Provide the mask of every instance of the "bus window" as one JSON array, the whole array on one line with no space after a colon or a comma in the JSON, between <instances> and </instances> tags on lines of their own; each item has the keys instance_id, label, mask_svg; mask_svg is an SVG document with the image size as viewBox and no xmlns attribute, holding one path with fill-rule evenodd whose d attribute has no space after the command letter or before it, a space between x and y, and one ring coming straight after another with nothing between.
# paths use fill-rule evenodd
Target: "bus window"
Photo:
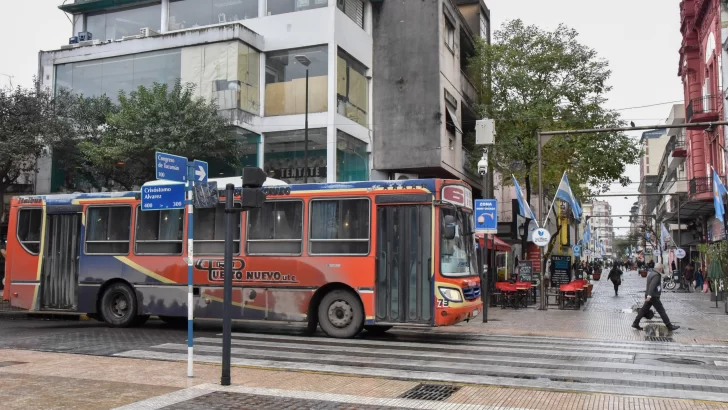
<instances>
[{"instance_id":1,"label":"bus window","mask_svg":"<svg viewBox=\"0 0 728 410\"><path fill-rule=\"evenodd\" d=\"M262 254L289 254L298 255L302 254L303 206L303 201L272 201L265 202L262 208L249 210L247 215L248 221L246 251L249 255Z\"/></svg>"},{"instance_id":2,"label":"bus window","mask_svg":"<svg viewBox=\"0 0 728 410\"><path fill-rule=\"evenodd\" d=\"M131 218L131 206L110 206L108 207L89 207L87 211L86 236L86 254L102 254L106 255L119 254L129 254L129 249Z\"/></svg>"},{"instance_id":3,"label":"bus window","mask_svg":"<svg viewBox=\"0 0 728 410\"><path fill-rule=\"evenodd\" d=\"M220 203L216 208L207 208L195 209L193 214L194 222L194 250L195 254L206 255L224 255L225 225L225 204ZM241 229L240 220L240 212L233 213L235 229L233 235L234 242L233 249L234 254L239 254Z\"/></svg>"},{"instance_id":4,"label":"bus window","mask_svg":"<svg viewBox=\"0 0 728 410\"><path fill-rule=\"evenodd\" d=\"M135 240L135 254L142 254L167 255L181 255L183 247L183 219L184 215L183 210L142 211L139 206L137 210Z\"/></svg>"},{"instance_id":5,"label":"bus window","mask_svg":"<svg viewBox=\"0 0 728 410\"><path fill-rule=\"evenodd\" d=\"M310 254L336 254L365 255L369 253L370 215L370 205L368 199L339 199L335 200L312 200L310 215Z\"/></svg>"},{"instance_id":6,"label":"bus window","mask_svg":"<svg viewBox=\"0 0 728 410\"><path fill-rule=\"evenodd\" d=\"M20 209L18 213L17 234L19 242L26 251L34 255L38 254L40 250L40 242L42 219L42 209Z\"/></svg>"}]
</instances>

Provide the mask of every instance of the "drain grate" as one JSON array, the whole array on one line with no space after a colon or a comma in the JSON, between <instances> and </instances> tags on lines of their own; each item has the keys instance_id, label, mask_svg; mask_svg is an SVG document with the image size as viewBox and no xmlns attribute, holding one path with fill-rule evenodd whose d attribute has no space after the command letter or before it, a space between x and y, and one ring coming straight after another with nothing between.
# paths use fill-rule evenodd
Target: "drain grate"
<instances>
[{"instance_id":1,"label":"drain grate","mask_svg":"<svg viewBox=\"0 0 728 410\"><path fill-rule=\"evenodd\" d=\"M447 399L460 389L460 387L456 386L440 384L419 384L419 385L407 391L400 396L400 398L420 400L439 401L443 401Z\"/></svg>"},{"instance_id":2,"label":"drain grate","mask_svg":"<svg viewBox=\"0 0 728 410\"><path fill-rule=\"evenodd\" d=\"M697 360L682 358L671 358L665 357L667 358L658 358L657 360L662 362L671 363L669 364L688 365L704 365L705 363L701 361Z\"/></svg>"},{"instance_id":3,"label":"drain grate","mask_svg":"<svg viewBox=\"0 0 728 410\"><path fill-rule=\"evenodd\" d=\"M659 342L674 342L674 339L670 337L654 336L646 336L644 341Z\"/></svg>"}]
</instances>

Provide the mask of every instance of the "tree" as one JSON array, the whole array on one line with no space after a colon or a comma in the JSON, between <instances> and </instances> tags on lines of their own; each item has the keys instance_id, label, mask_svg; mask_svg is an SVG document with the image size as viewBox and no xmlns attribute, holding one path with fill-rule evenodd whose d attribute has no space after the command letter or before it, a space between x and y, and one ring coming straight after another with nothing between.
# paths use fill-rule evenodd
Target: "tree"
<instances>
[{"instance_id":1,"label":"tree","mask_svg":"<svg viewBox=\"0 0 728 410\"><path fill-rule=\"evenodd\" d=\"M502 28L494 33L492 46L481 39L476 46L476 52L469 62L470 78L482 78L477 87L481 103L478 107L479 114L484 117L495 119L497 136L493 156L496 169L504 175L512 173L525 181L528 202L531 198L533 178L538 172L536 132L541 131L624 126L618 113L605 108L606 94L612 88L606 84L611 73L607 62L599 58L596 52L577 41L578 32L561 25L553 31L545 31L536 26L527 26L520 20L505 22ZM631 181L624 175L625 165L637 162L639 151L634 141L622 133L605 133L601 134L580 134L553 138L543 146L543 178L545 191L554 192L564 171L568 171L572 189L577 197L584 199L593 191L606 191L612 181L619 180L624 186Z\"/></svg>"},{"instance_id":2,"label":"tree","mask_svg":"<svg viewBox=\"0 0 728 410\"><path fill-rule=\"evenodd\" d=\"M194 86L177 84L170 88L165 84L155 84L152 88L141 87L127 95L120 91L118 110L107 113L105 126L98 137L85 139L78 144L84 157L99 173L125 189L132 190L147 181L155 179L155 152L160 151L191 158L212 160L225 163L231 166L239 166L234 162L243 155L242 142L233 139L227 121L219 115L216 104L194 97Z\"/></svg>"},{"instance_id":3,"label":"tree","mask_svg":"<svg viewBox=\"0 0 728 410\"><path fill-rule=\"evenodd\" d=\"M21 176L35 173L38 159L47 154L47 146L63 145L69 134L66 124L58 120L56 113L56 101L52 93L43 87L36 81L32 88L26 88L19 86L13 89L0 89L0 218L4 218L5 213L3 197L8 188L19 181Z\"/></svg>"}]
</instances>

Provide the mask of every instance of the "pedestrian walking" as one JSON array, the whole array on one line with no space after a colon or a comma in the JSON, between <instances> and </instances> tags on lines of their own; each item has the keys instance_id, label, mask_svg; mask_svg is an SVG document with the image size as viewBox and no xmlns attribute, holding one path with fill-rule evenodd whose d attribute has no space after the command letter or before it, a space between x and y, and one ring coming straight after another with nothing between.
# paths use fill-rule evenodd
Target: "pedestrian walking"
<instances>
[{"instance_id":1,"label":"pedestrian walking","mask_svg":"<svg viewBox=\"0 0 728 410\"><path fill-rule=\"evenodd\" d=\"M610 271L607 279L611 281L612 281L614 288L615 293L615 297L619 296L618 295L618 291L619 287L621 284L621 278L622 272L620 268L615 265L614 265Z\"/></svg>"},{"instance_id":2,"label":"pedestrian walking","mask_svg":"<svg viewBox=\"0 0 728 410\"><path fill-rule=\"evenodd\" d=\"M648 315L653 305L667 327L671 331L679 329L679 326L672 324L660 300L662 288L661 284L663 267L659 262L649 272L646 283L647 283L646 288L645 301L633 323L632 327L638 330L643 330L639 323L642 318Z\"/></svg>"}]
</instances>

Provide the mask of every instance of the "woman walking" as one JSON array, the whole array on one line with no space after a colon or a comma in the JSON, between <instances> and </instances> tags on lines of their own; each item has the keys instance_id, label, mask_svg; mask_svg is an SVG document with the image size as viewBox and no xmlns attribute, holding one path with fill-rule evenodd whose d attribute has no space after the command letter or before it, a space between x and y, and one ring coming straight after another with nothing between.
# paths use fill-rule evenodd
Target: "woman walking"
<instances>
[{"instance_id":1,"label":"woman walking","mask_svg":"<svg viewBox=\"0 0 728 410\"><path fill-rule=\"evenodd\" d=\"M608 280L611 280L614 286L615 293L615 297L618 296L618 289L621 284L621 277L622 273L621 269L620 269L615 266L613 266L608 276Z\"/></svg>"}]
</instances>

